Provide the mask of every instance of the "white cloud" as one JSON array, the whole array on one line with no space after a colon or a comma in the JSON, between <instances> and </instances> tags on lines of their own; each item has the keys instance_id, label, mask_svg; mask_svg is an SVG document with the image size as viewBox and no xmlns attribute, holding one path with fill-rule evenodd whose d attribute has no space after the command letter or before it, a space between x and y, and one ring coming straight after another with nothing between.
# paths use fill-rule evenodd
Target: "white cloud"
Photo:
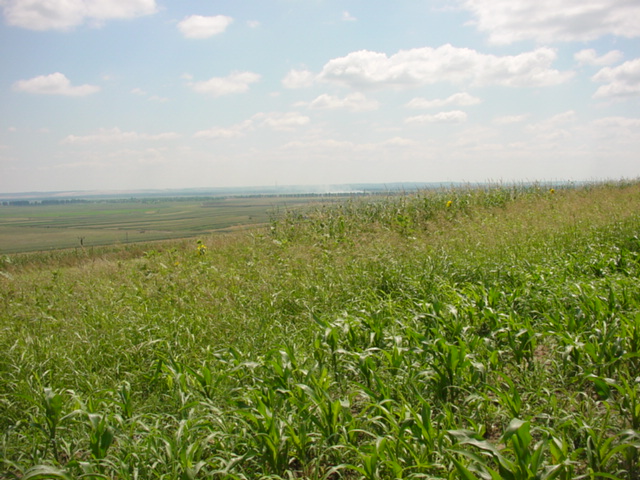
<instances>
[{"instance_id":1,"label":"white cloud","mask_svg":"<svg viewBox=\"0 0 640 480\"><path fill-rule=\"evenodd\" d=\"M286 143L281 148L285 150L298 149L316 151L319 149L353 149L357 145L352 142L332 139L316 139L312 140L294 140Z\"/></svg>"},{"instance_id":2,"label":"white cloud","mask_svg":"<svg viewBox=\"0 0 640 480\"><path fill-rule=\"evenodd\" d=\"M206 81L189 83L192 89L199 93L208 94L216 97L229 94L240 93L246 92L251 84L260 81L261 75L251 72L234 72L226 77L214 77Z\"/></svg>"},{"instance_id":3,"label":"white cloud","mask_svg":"<svg viewBox=\"0 0 640 480\"><path fill-rule=\"evenodd\" d=\"M143 97L147 97L147 100L153 102L164 103L168 101L170 99L156 95L153 95L149 96L148 92L145 91L139 88L135 88L130 91L131 94Z\"/></svg>"},{"instance_id":4,"label":"white cloud","mask_svg":"<svg viewBox=\"0 0 640 480\"><path fill-rule=\"evenodd\" d=\"M640 151L640 138L637 133L640 129L640 118L633 118L616 116L601 118L594 120L588 125L585 136L587 136L592 143L602 149L617 150L622 155L631 157L633 163L636 177L638 176L638 171L637 152Z\"/></svg>"},{"instance_id":5,"label":"white cloud","mask_svg":"<svg viewBox=\"0 0 640 480\"><path fill-rule=\"evenodd\" d=\"M462 111L457 110L453 111L442 112L432 115L421 115L409 117L404 122L410 124L413 123L461 123L466 122L467 118L467 114Z\"/></svg>"},{"instance_id":6,"label":"white cloud","mask_svg":"<svg viewBox=\"0 0 640 480\"><path fill-rule=\"evenodd\" d=\"M601 98L624 99L626 98L640 96L640 58L630 61L628 61L617 67L607 67L602 69L592 77L592 80L598 82L606 84L598 88L593 98Z\"/></svg>"},{"instance_id":7,"label":"white cloud","mask_svg":"<svg viewBox=\"0 0 640 480\"><path fill-rule=\"evenodd\" d=\"M623 57L623 53L617 50L613 50L599 57L594 49L584 49L574 54L574 58L580 65L601 66L609 65L619 62Z\"/></svg>"},{"instance_id":8,"label":"white cloud","mask_svg":"<svg viewBox=\"0 0 640 480\"><path fill-rule=\"evenodd\" d=\"M219 139L224 139L235 138L243 136L248 132L256 128L263 127L281 131L291 131L298 127L306 125L310 122L309 117L302 115L297 112L275 112L265 113L261 112L244 121L229 127L221 127L217 126L204 130L200 130L193 135L194 138Z\"/></svg>"},{"instance_id":9,"label":"white cloud","mask_svg":"<svg viewBox=\"0 0 640 480\"><path fill-rule=\"evenodd\" d=\"M490 42L497 44L508 44L524 40L534 40L541 43L550 43L562 41L590 41L606 35L613 35L631 38L640 36L640 3L633 0L564 0L560 2L553 0L464 0L461 4L475 15L476 19L473 23L480 31L488 33Z\"/></svg>"},{"instance_id":10,"label":"white cloud","mask_svg":"<svg viewBox=\"0 0 640 480\"><path fill-rule=\"evenodd\" d=\"M290 131L298 127L306 125L310 122L310 118L297 112L273 112L269 113L258 113L251 118L251 121L256 123L260 126L265 126L275 130Z\"/></svg>"},{"instance_id":11,"label":"white cloud","mask_svg":"<svg viewBox=\"0 0 640 480\"><path fill-rule=\"evenodd\" d=\"M311 71L307 70L298 70L294 69L287 73L287 74L282 81L283 87L290 89L304 88L312 85L315 79L315 75Z\"/></svg>"},{"instance_id":12,"label":"white cloud","mask_svg":"<svg viewBox=\"0 0 640 480\"><path fill-rule=\"evenodd\" d=\"M243 136L245 132L252 128L253 121L250 119L227 128L223 127L213 127L209 129L196 132L193 136L195 138L222 139L235 138Z\"/></svg>"},{"instance_id":13,"label":"white cloud","mask_svg":"<svg viewBox=\"0 0 640 480\"><path fill-rule=\"evenodd\" d=\"M483 54L469 48L459 48L447 44L436 48L426 47L400 51L389 58L386 54L364 50L353 52L343 57L332 59L324 66L320 76L321 80L343 84L355 88L382 86L412 87L444 82L460 83L464 81L470 81L475 85L497 85L517 87L557 85L566 81L573 76L573 72L562 72L550 68L557 55L553 49L542 48L512 56L500 56Z\"/></svg>"},{"instance_id":14,"label":"white cloud","mask_svg":"<svg viewBox=\"0 0 640 480\"><path fill-rule=\"evenodd\" d=\"M313 109L346 109L354 112L375 110L379 108L379 101L367 99L361 92L359 92L347 95L345 98L341 98L327 94L323 94L319 96L311 102L301 102L295 105L306 106Z\"/></svg>"},{"instance_id":15,"label":"white cloud","mask_svg":"<svg viewBox=\"0 0 640 480\"><path fill-rule=\"evenodd\" d=\"M526 130L540 140L547 142L553 142L561 139L568 138L571 134L569 127L574 124L577 118L575 111L571 110L550 117L542 121L527 125Z\"/></svg>"},{"instance_id":16,"label":"white cloud","mask_svg":"<svg viewBox=\"0 0 640 480\"><path fill-rule=\"evenodd\" d=\"M261 24L259 21L255 20L249 20L248 22L247 20L247 25L251 28L256 28L260 26Z\"/></svg>"},{"instance_id":17,"label":"white cloud","mask_svg":"<svg viewBox=\"0 0 640 480\"><path fill-rule=\"evenodd\" d=\"M243 135L243 133L240 129L217 127L213 127L206 130L199 131L194 134L194 138L203 138L218 139L233 138L238 137Z\"/></svg>"},{"instance_id":18,"label":"white cloud","mask_svg":"<svg viewBox=\"0 0 640 480\"><path fill-rule=\"evenodd\" d=\"M34 30L66 30L87 22L99 25L107 20L134 18L140 16L154 14L157 10L156 0L6 0L1 2L6 22L11 25Z\"/></svg>"},{"instance_id":19,"label":"white cloud","mask_svg":"<svg viewBox=\"0 0 640 480\"><path fill-rule=\"evenodd\" d=\"M511 115L498 117L494 119L492 123L496 125L507 125L511 124L520 123L526 120L529 116L527 113L522 115Z\"/></svg>"},{"instance_id":20,"label":"white cloud","mask_svg":"<svg viewBox=\"0 0 640 480\"><path fill-rule=\"evenodd\" d=\"M116 127L109 129L101 128L94 134L80 136L74 135L69 135L60 142L63 144L79 144L102 143L117 143L143 140L150 141L155 141L172 140L182 137L178 134L173 132L167 132L153 135L149 134L134 132L136 131L124 132Z\"/></svg>"},{"instance_id":21,"label":"white cloud","mask_svg":"<svg viewBox=\"0 0 640 480\"><path fill-rule=\"evenodd\" d=\"M551 129L567 124L567 123L575 121L576 117L576 111L570 110L565 112L555 115L549 118L539 122L529 125L528 129L529 128L533 130L547 130Z\"/></svg>"},{"instance_id":22,"label":"white cloud","mask_svg":"<svg viewBox=\"0 0 640 480\"><path fill-rule=\"evenodd\" d=\"M18 81L13 84L13 88L18 91L36 94L63 95L66 96L86 96L98 92L100 87L86 84L78 86L72 86L70 80L62 73L57 72L52 74L35 77L31 79Z\"/></svg>"},{"instance_id":23,"label":"white cloud","mask_svg":"<svg viewBox=\"0 0 640 480\"><path fill-rule=\"evenodd\" d=\"M284 150L302 150L315 153L328 153L332 154L339 151L354 152L369 152L376 151L382 148L401 148L414 146L418 144L413 140L400 137L394 137L383 141L374 143L358 143L350 141L331 139L331 138L300 140L295 140L287 143L281 147Z\"/></svg>"},{"instance_id":24,"label":"white cloud","mask_svg":"<svg viewBox=\"0 0 640 480\"><path fill-rule=\"evenodd\" d=\"M593 121L592 125L598 128L625 129L636 129L640 128L640 118L616 117L605 117Z\"/></svg>"},{"instance_id":25,"label":"white cloud","mask_svg":"<svg viewBox=\"0 0 640 480\"><path fill-rule=\"evenodd\" d=\"M179 22L177 27L186 38L197 39L201 39L208 38L215 35L223 33L226 29L233 21L231 17L222 15L212 16L208 16L192 15Z\"/></svg>"},{"instance_id":26,"label":"white cloud","mask_svg":"<svg viewBox=\"0 0 640 480\"><path fill-rule=\"evenodd\" d=\"M465 92L461 92L452 95L444 99L439 99L429 100L422 98L415 98L406 104L407 108L418 109L440 108L448 105L469 106L481 103L480 99Z\"/></svg>"},{"instance_id":27,"label":"white cloud","mask_svg":"<svg viewBox=\"0 0 640 480\"><path fill-rule=\"evenodd\" d=\"M409 146L413 146L417 144L417 142L413 140L400 137L394 137L392 138L387 140L381 143L383 144L380 145L386 146L405 147Z\"/></svg>"},{"instance_id":28,"label":"white cloud","mask_svg":"<svg viewBox=\"0 0 640 480\"><path fill-rule=\"evenodd\" d=\"M357 21L357 19L351 15L348 11L343 11L342 14L342 18L341 16L342 21Z\"/></svg>"}]
</instances>

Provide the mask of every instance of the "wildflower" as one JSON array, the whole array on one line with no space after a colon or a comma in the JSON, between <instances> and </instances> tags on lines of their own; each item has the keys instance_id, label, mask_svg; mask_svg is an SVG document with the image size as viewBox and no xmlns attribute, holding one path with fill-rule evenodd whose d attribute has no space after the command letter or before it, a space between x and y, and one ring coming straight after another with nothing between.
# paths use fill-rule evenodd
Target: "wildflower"
<instances>
[{"instance_id":1,"label":"wildflower","mask_svg":"<svg viewBox=\"0 0 640 480\"><path fill-rule=\"evenodd\" d=\"M451 200L447 201L446 206L448 208L450 208L452 206L453 202L454 201Z\"/></svg>"},{"instance_id":2,"label":"wildflower","mask_svg":"<svg viewBox=\"0 0 640 480\"><path fill-rule=\"evenodd\" d=\"M203 244L201 240L198 240L197 245L198 245L196 249L197 253L200 255L205 255L207 251L207 249L206 245Z\"/></svg>"},{"instance_id":3,"label":"wildflower","mask_svg":"<svg viewBox=\"0 0 640 480\"><path fill-rule=\"evenodd\" d=\"M552 187L549 191L549 193L553 195L555 193L555 189L553 188Z\"/></svg>"}]
</instances>

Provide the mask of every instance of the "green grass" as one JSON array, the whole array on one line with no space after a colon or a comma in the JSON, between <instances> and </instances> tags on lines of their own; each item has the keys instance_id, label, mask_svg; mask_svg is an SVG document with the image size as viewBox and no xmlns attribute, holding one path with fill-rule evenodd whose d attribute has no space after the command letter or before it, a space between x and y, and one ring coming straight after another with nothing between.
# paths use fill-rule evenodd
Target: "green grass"
<instances>
[{"instance_id":1,"label":"green grass","mask_svg":"<svg viewBox=\"0 0 640 480\"><path fill-rule=\"evenodd\" d=\"M0 263L0 453L6 478L180 478L308 478L312 479L477 478L603 478L638 479L640 438L640 183L630 182L556 190L519 186L417 193L413 195L351 200L306 211L289 210L266 227L242 232L161 243L7 256Z\"/></svg>"}]
</instances>

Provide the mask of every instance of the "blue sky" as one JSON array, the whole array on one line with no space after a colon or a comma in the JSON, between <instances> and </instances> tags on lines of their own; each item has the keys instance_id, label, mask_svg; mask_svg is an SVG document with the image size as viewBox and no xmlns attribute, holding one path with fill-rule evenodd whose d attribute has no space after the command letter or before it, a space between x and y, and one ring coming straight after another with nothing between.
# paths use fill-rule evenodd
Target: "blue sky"
<instances>
[{"instance_id":1,"label":"blue sky","mask_svg":"<svg viewBox=\"0 0 640 480\"><path fill-rule=\"evenodd\" d=\"M635 178L640 176L640 5L636 0L238 0L0 0L0 192L153 189L198 187L405 182L579 180Z\"/></svg>"}]
</instances>

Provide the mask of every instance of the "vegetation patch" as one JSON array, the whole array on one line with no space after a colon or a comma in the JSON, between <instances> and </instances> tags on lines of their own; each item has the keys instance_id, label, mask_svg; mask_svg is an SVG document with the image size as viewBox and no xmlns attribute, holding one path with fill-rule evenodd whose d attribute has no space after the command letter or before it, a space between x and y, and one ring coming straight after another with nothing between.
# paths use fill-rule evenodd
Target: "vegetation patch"
<instances>
[{"instance_id":1,"label":"vegetation patch","mask_svg":"<svg viewBox=\"0 0 640 480\"><path fill-rule=\"evenodd\" d=\"M340 479L451 478L478 479L581 478L638 479L640 468L640 183L627 182L551 190L535 186L502 186L421 192L410 195L353 199L308 210L287 209L266 227L235 233L151 244L5 256L0 259L0 453L4 478L235 479L274 478Z\"/></svg>"}]
</instances>

